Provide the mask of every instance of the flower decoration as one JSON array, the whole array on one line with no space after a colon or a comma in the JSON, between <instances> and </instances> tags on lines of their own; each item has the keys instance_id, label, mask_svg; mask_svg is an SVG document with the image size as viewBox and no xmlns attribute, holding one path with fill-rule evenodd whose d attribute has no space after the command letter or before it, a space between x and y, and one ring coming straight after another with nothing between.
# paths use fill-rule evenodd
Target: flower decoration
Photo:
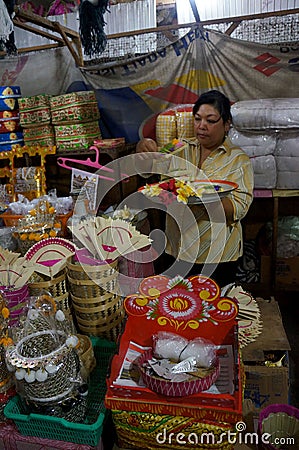
<instances>
[{"instance_id":1,"label":"flower decoration","mask_svg":"<svg viewBox=\"0 0 299 450\"><path fill-rule=\"evenodd\" d=\"M165 153L171 153L176 150L182 147L187 144L180 141L180 140L176 138L172 140L172 141L161 148L159 150L160 152Z\"/></svg>"},{"instance_id":2,"label":"flower decoration","mask_svg":"<svg viewBox=\"0 0 299 450\"><path fill-rule=\"evenodd\" d=\"M215 194L221 191L223 189L219 185L212 183L207 180L206 182L200 181L190 181L184 178L172 178L161 182L153 184L147 184L139 190L146 196L149 197L159 197L164 203L168 203L172 200L176 200L179 202L186 204L188 203L189 197L193 196L201 199L204 194Z\"/></svg>"},{"instance_id":3,"label":"flower decoration","mask_svg":"<svg viewBox=\"0 0 299 450\"><path fill-rule=\"evenodd\" d=\"M124 305L127 312L130 315L146 316L148 320L156 320L160 326L170 326L175 328L175 330L190 328L196 330L204 322L209 322L214 325L232 320L237 316L238 310L237 302L233 299L228 297L220 297L220 287L211 279L204 276L195 276L185 279L180 276L170 279L164 276L158 275L146 278L140 283L139 294L130 295L125 300Z\"/></svg>"}]
</instances>

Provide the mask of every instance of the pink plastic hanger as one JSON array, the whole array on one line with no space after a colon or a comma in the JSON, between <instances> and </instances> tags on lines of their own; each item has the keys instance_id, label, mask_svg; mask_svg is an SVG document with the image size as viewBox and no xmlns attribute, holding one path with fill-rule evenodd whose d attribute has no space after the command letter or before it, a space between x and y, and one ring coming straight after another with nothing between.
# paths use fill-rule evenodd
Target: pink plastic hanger
<instances>
[{"instance_id":1,"label":"pink plastic hanger","mask_svg":"<svg viewBox=\"0 0 299 450\"><path fill-rule=\"evenodd\" d=\"M58 165L62 167L71 170L76 168L69 165L67 164L69 163L75 163L80 164L84 166L92 167L98 169L111 173L114 173L114 170L105 166L101 165L99 162L100 151L99 151L98 147L94 146L90 146L89 150L94 150L96 153L96 159L92 161L89 157L85 160L81 160L68 158L64 157L59 157L57 160ZM99 178L105 179L111 181L115 181L115 179L110 177L107 177L102 175L96 174ZM120 176L124 179L130 177L126 174L120 172Z\"/></svg>"}]
</instances>

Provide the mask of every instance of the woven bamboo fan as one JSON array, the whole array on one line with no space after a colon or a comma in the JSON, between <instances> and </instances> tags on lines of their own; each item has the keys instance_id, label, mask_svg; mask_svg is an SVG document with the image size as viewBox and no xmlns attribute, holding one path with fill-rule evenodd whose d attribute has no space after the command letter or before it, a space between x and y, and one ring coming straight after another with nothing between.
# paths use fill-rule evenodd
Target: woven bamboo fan
<instances>
[{"instance_id":1,"label":"woven bamboo fan","mask_svg":"<svg viewBox=\"0 0 299 450\"><path fill-rule=\"evenodd\" d=\"M81 333L86 335L102 337L112 341L116 341L121 331L124 317L123 299L119 294L117 264L117 260L110 263L105 263L97 265L90 265L79 263L71 256L67 261L67 276L72 304L78 327Z\"/></svg>"}]
</instances>

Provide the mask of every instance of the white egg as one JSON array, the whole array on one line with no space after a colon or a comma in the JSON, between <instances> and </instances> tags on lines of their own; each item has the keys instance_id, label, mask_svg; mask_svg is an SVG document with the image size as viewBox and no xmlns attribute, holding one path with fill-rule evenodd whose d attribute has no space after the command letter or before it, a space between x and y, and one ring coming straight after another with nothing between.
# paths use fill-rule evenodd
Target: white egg
<instances>
[{"instance_id":1,"label":"white egg","mask_svg":"<svg viewBox=\"0 0 299 450\"><path fill-rule=\"evenodd\" d=\"M45 381L48 377L48 372L46 370L42 369L38 369L36 372L36 380L40 382L41 382Z\"/></svg>"},{"instance_id":2,"label":"white egg","mask_svg":"<svg viewBox=\"0 0 299 450\"><path fill-rule=\"evenodd\" d=\"M26 372L24 369L17 369L15 373L15 377L17 380L21 380L24 379Z\"/></svg>"},{"instance_id":3,"label":"white egg","mask_svg":"<svg viewBox=\"0 0 299 450\"><path fill-rule=\"evenodd\" d=\"M45 370L50 374L52 374L56 372L57 372L58 368L55 364L51 363L50 363L45 366Z\"/></svg>"},{"instance_id":4,"label":"white egg","mask_svg":"<svg viewBox=\"0 0 299 450\"><path fill-rule=\"evenodd\" d=\"M63 311L62 310L58 310L56 313L55 317L57 321L62 322L65 320L65 315Z\"/></svg>"},{"instance_id":5,"label":"white egg","mask_svg":"<svg viewBox=\"0 0 299 450\"><path fill-rule=\"evenodd\" d=\"M71 335L73 336L69 336L66 340L66 345L69 347L76 347L77 343L78 345L79 340L77 336Z\"/></svg>"},{"instance_id":6,"label":"white egg","mask_svg":"<svg viewBox=\"0 0 299 450\"><path fill-rule=\"evenodd\" d=\"M31 371L29 371L25 373L25 377L24 377L26 382L31 383L33 383L34 382L36 378L36 374L35 371L29 370Z\"/></svg>"}]
</instances>

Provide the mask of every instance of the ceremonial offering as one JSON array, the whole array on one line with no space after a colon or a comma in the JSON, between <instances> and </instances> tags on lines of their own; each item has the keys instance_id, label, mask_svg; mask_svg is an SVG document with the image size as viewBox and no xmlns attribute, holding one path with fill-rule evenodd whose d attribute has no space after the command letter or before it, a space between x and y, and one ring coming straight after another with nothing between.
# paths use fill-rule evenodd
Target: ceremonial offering
<instances>
[{"instance_id":1,"label":"ceremonial offering","mask_svg":"<svg viewBox=\"0 0 299 450\"><path fill-rule=\"evenodd\" d=\"M140 358L138 362L142 377L145 384L148 388L158 393L168 396L181 397L208 390L213 383L217 380L220 370L219 361L214 353L213 358L208 367L203 367L196 361L196 351L192 352L193 356L190 356L185 359L182 354L179 363L170 359L160 359L154 358L152 350L147 350Z\"/></svg>"},{"instance_id":2,"label":"ceremonial offering","mask_svg":"<svg viewBox=\"0 0 299 450\"><path fill-rule=\"evenodd\" d=\"M173 139L172 142L169 143L159 149L160 152L165 153L171 153L181 148L186 144L178 139Z\"/></svg>"},{"instance_id":3,"label":"ceremonial offering","mask_svg":"<svg viewBox=\"0 0 299 450\"><path fill-rule=\"evenodd\" d=\"M167 203L172 200L176 199L179 202L192 204L209 203L217 201L221 198L226 196L238 187L237 183L220 180L198 180L190 181L182 177L183 178L173 178L157 183L147 185L139 188L139 191L148 197L159 197L162 202Z\"/></svg>"},{"instance_id":4,"label":"ceremonial offering","mask_svg":"<svg viewBox=\"0 0 299 450\"><path fill-rule=\"evenodd\" d=\"M42 200L25 216L19 219L17 224L14 228L14 235L17 240L20 252L24 255L31 246L37 242L50 237L56 237L61 234L61 230L62 226L61 223L55 220L56 214L55 208L47 201Z\"/></svg>"},{"instance_id":5,"label":"ceremonial offering","mask_svg":"<svg viewBox=\"0 0 299 450\"><path fill-rule=\"evenodd\" d=\"M237 303L234 299L220 296L220 288L213 280L203 276L195 276L188 278L177 276L171 279L162 275L156 275L142 279L138 292L127 296L123 302L127 316L126 326L121 336L118 354L114 356L107 385L106 404L113 410L137 411L141 413L184 416L213 423L235 424L242 416L242 388L243 378L240 370L236 332Z\"/></svg>"},{"instance_id":6,"label":"ceremonial offering","mask_svg":"<svg viewBox=\"0 0 299 450\"><path fill-rule=\"evenodd\" d=\"M58 308L54 299L48 293L31 298L27 315L21 326L16 329L14 335L15 343L7 346L6 353L6 360L8 367L14 374L16 382L16 388L23 401L23 406L27 411L66 418L75 422L83 420L85 414L87 386L82 376L80 368L80 360L76 348L79 342L78 337L69 333L69 325L63 312Z\"/></svg>"},{"instance_id":7,"label":"ceremonial offering","mask_svg":"<svg viewBox=\"0 0 299 450\"><path fill-rule=\"evenodd\" d=\"M24 410L23 402L18 394L8 402L4 411L6 418L13 420L19 432L23 437L22 442L27 442L28 436L35 436L43 439L39 439L40 445L45 446L44 438L52 440L48 445L65 449L86 448L90 446L98 448L99 441L102 434L107 413L104 403L104 398L106 389L105 382L109 361L116 349L115 344L99 338L91 337L93 351L96 358L96 366L90 375L88 387L87 402L87 406L85 414L81 422L74 423L70 420L63 418L28 412Z\"/></svg>"}]
</instances>

